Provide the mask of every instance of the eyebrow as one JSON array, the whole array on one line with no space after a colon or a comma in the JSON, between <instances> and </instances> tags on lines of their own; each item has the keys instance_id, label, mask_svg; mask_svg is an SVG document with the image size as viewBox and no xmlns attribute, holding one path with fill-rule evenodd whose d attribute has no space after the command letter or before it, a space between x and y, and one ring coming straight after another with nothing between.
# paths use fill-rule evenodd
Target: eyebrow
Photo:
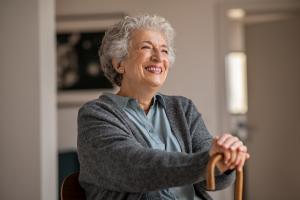
<instances>
[{"instance_id":1,"label":"eyebrow","mask_svg":"<svg viewBox=\"0 0 300 200\"><path fill-rule=\"evenodd\" d=\"M152 45L154 44L150 41L142 41L142 43L146 43ZM168 46L164 44L162 45L161 46L161 47L168 48Z\"/></svg>"}]
</instances>

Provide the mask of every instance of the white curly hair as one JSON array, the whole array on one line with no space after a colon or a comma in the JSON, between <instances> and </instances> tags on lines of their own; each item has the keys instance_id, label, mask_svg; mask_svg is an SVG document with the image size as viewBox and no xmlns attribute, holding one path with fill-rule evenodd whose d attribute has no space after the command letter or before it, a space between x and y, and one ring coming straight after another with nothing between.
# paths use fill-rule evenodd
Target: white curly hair
<instances>
[{"instance_id":1,"label":"white curly hair","mask_svg":"<svg viewBox=\"0 0 300 200\"><path fill-rule=\"evenodd\" d=\"M113 83L121 87L122 74L118 73L114 68L112 64L112 60L113 58L120 62L127 57L128 53L128 49L130 41L130 37L132 32L139 29L148 29L157 31L161 32L164 36L166 40L168 47L168 51L170 66L174 63L175 59L174 44L175 31L170 24L165 18L155 15L145 15L141 15L133 17L129 16L124 17L120 22L112 26L106 31L104 36L102 40L101 46L98 53L100 58L101 68L107 78Z\"/></svg>"}]
</instances>

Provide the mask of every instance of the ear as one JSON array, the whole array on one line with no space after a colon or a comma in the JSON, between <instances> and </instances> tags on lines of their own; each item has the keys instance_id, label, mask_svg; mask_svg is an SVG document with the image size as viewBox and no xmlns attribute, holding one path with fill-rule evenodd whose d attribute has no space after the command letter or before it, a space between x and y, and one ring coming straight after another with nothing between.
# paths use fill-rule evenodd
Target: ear
<instances>
[{"instance_id":1,"label":"ear","mask_svg":"<svg viewBox=\"0 0 300 200\"><path fill-rule=\"evenodd\" d=\"M123 74L125 72L125 68L122 63L123 62L119 62L117 59L113 58L112 60L112 64L114 68L118 73Z\"/></svg>"}]
</instances>

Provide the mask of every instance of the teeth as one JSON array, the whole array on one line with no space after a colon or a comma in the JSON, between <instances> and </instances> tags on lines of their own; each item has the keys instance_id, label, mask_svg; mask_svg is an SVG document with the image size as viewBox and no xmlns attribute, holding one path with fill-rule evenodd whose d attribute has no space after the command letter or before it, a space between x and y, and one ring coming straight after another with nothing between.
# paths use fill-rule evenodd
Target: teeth
<instances>
[{"instance_id":1,"label":"teeth","mask_svg":"<svg viewBox=\"0 0 300 200\"><path fill-rule=\"evenodd\" d=\"M157 73L161 73L162 71L163 70L159 67L146 67L145 69L150 72Z\"/></svg>"}]
</instances>

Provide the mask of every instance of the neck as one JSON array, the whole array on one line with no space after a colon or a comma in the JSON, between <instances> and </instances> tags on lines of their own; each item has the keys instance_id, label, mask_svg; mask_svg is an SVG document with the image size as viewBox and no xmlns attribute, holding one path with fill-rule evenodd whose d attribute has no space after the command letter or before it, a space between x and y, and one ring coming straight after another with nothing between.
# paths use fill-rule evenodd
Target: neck
<instances>
[{"instance_id":1,"label":"neck","mask_svg":"<svg viewBox=\"0 0 300 200\"><path fill-rule=\"evenodd\" d=\"M148 89L142 88L134 88L130 87L130 89L124 85L122 84L118 93L117 94L121 96L125 96L133 98L137 100L140 106L146 113L149 111L151 104L152 99L155 94L156 94L157 90L156 89L152 89L146 88Z\"/></svg>"}]
</instances>

